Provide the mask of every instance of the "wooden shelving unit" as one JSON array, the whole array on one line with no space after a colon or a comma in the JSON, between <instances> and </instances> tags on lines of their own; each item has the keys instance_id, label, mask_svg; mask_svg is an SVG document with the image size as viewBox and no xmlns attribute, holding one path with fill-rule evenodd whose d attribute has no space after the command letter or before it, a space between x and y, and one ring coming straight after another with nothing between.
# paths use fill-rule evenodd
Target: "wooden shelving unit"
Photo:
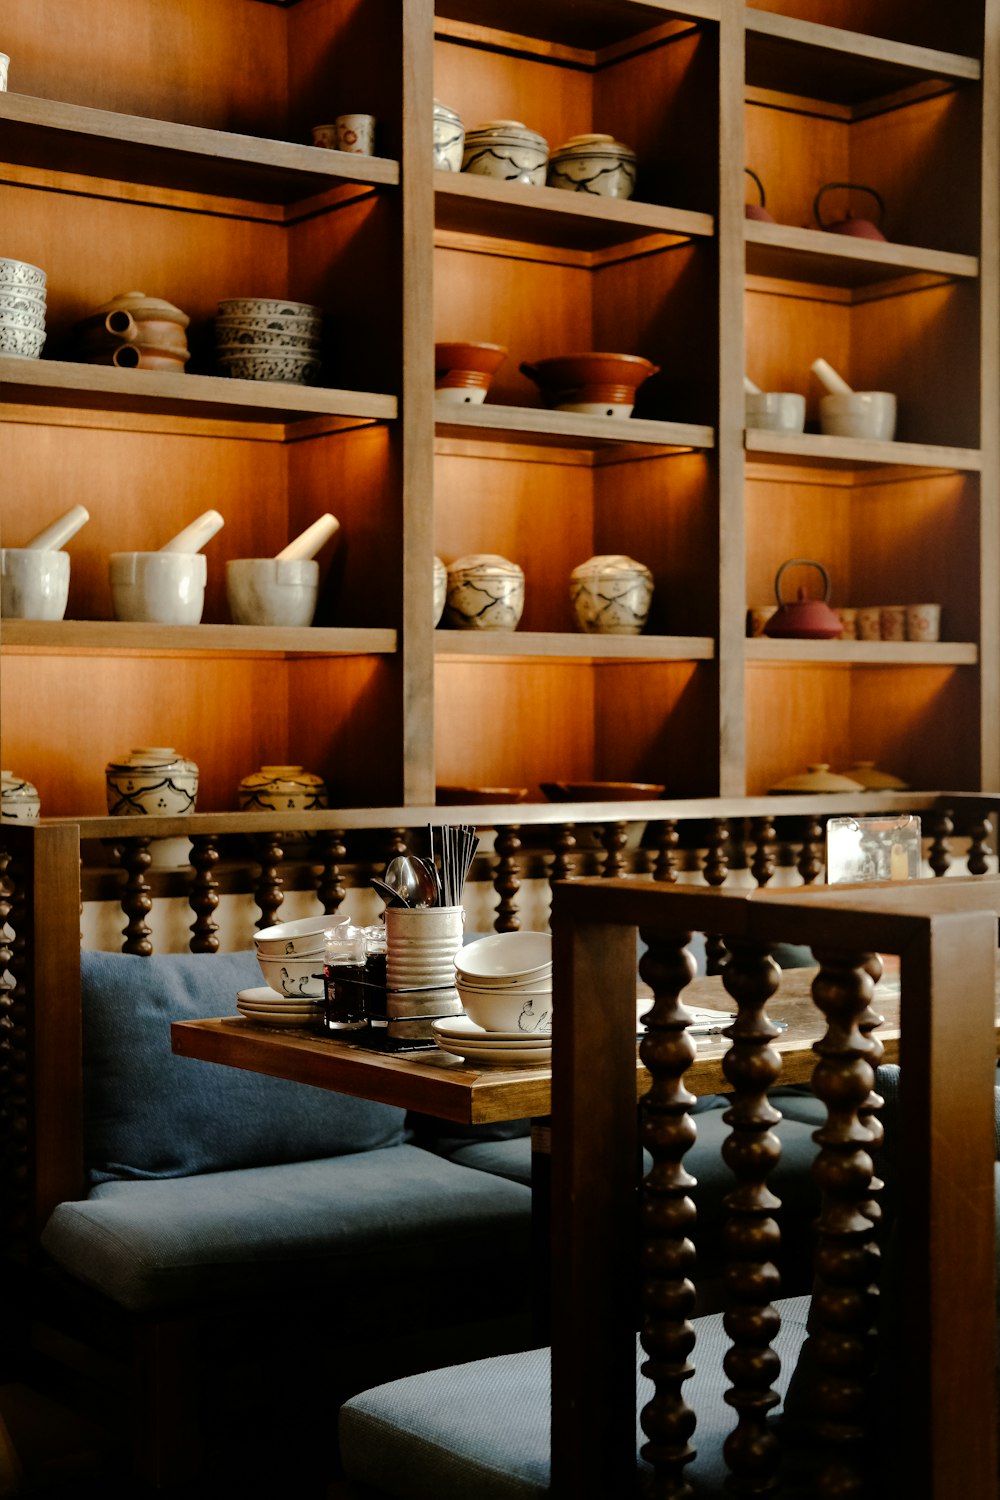
<instances>
[{"instance_id":1,"label":"wooden shelving unit","mask_svg":"<svg viewBox=\"0 0 1000 1500\"><path fill-rule=\"evenodd\" d=\"M1000 306L998 185L1000 0L962 1L946 17L928 0L506 0L366 0L366 4L121 0L98 25L68 0L9 0L4 33L12 92L0 95L0 252L46 268L49 339L41 361L0 358L5 448L4 544L16 545L75 502L93 519L73 541L69 618L54 624L2 621L2 763L37 782L46 814L101 820L105 761L134 743L173 743L200 763L205 811L234 809L238 779L263 761L298 761L324 774L341 809L432 807L435 784L532 785L555 779L660 781L683 806L761 796L807 762L873 758L918 789L1000 785ZM575 133L608 130L639 153L637 194L622 202L432 170L429 118L437 96L465 119L520 118L556 146ZM773 599L775 572L788 557L814 558L830 570L835 605L939 601L940 643L747 640L746 607ZM310 387L223 379L212 369L212 318L221 297L284 296L324 306L331 333L321 384ZM209 547L204 623L183 630L114 622L105 562L110 551L156 546L209 505L227 520ZM271 632L230 625L223 584L227 559L271 554L325 509L341 518L341 535L321 556L323 595L314 627ZM72 325L112 295L138 287L189 312L190 371L181 377L73 363ZM545 410L521 363L586 347L645 355L659 368L627 422ZM526 606L518 631L498 636L433 628L432 558L498 552L525 568ZM648 631L637 637L586 637L575 631L568 590L571 569L596 553L627 553L650 565L657 583ZM900 404L897 442L823 438L810 362L821 353L858 388L895 390ZM487 339L508 349L484 407L434 407L432 346L437 339ZM885 242L820 228L812 201L827 182L862 182L886 200ZM807 431L792 437L743 428L743 372L763 386L807 395ZM352 157L311 147L310 126L348 108L378 116L378 156ZM744 166L761 175L774 223L744 217ZM867 211L867 199L833 194L831 212Z\"/></svg>"}]
</instances>

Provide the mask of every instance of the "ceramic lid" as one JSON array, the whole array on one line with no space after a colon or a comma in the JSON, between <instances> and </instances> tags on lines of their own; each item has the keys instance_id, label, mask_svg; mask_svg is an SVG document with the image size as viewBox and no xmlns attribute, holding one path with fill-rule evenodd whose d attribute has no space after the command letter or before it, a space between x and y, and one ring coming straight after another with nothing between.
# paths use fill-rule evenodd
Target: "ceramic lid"
<instances>
[{"instance_id":1,"label":"ceramic lid","mask_svg":"<svg viewBox=\"0 0 1000 1500\"><path fill-rule=\"evenodd\" d=\"M484 122L466 133L466 145L489 138L496 138L506 140L515 140L520 143L538 145L547 151L548 145L546 138L526 126L523 122L515 120L494 120Z\"/></svg>"},{"instance_id":2,"label":"ceramic lid","mask_svg":"<svg viewBox=\"0 0 1000 1500\"><path fill-rule=\"evenodd\" d=\"M132 749L128 754L108 763L106 771L162 770L168 767L188 771L197 771L197 765L180 754L172 747L138 747Z\"/></svg>"},{"instance_id":3,"label":"ceramic lid","mask_svg":"<svg viewBox=\"0 0 1000 1500\"><path fill-rule=\"evenodd\" d=\"M831 772L827 762L809 765L806 772L788 776L771 788L771 792L854 792L864 790L860 783L850 777Z\"/></svg>"},{"instance_id":4,"label":"ceramic lid","mask_svg":"<svg viewBox=\"0 0 1000 1500\"><path fill-rule=\"evenodd\" d=\"M648 578L652 577L650 569L645 565L625 555L597 555L574 568L571 574L572 579L626 575L637 575Z\"/></svg>"},{"instance_id":5,"label":"ceramic lid","mask_svg":"<svg viewBox=\"0 0 1000 1500\"><path fill-rule=\"evenodd\" d=\"M448 566L448 577L470 573L500 576L523 577L523 570L515 563L497 554L469 554L458 559Z\"/></svg>"},{"instance_id":6,"label":"ceramic lid","mask_svg":"<svg viewBox=\"0 0 1000 1500\"><path fill-rule=\"evenodd\" d=\"M634 159L636 154L633 149L608 134L582 134L572 136L552 153L553 157L569 155L612 155Z\"/></svg>"},{"instance_id":7,"label":"ceramic lid","mask_svg":"<svg viewBox=\"0 0 1000 1500\"><path fill-rule=\"evenodd\" d=\"M33 784L7 769L0 772L0 787L4 800L36 801L39 794Z\"/></svg>"},{"instance_id":8,"label":"ceramic lid","mask_svg":"<svg viewBox=\"0 0 1000 1500\"><path fill-rule=\"evenodd\" d=\"M240 781L240 787L254 787L279 784L283 782L293 783L297 786L323 787L324 783L322 778L314 773L308 772L300 765L263 765L258 771L251 773Z\"/></svg>"},{"instance_id":9,"label":"ceramic lid","mask_svg":"<svg viewBox=\"0 0 1000 1500\"><path fill-rule=\"evenodd\" d=\"M860 784L865 790L909 790L908 784L893 774L878 769L872 760L857 760L845 773Z\"/></svg>"},{"instance_id":10,"label":"ceramic lid","mask_svg":"<svg viewBox=\"0 0 1000 1500\"><path fill-rule=\"evenodd\" d=\"M95 311L100 314L107 314L118 311L124 311L141 320L158 320L176 322L186 328L190 320L187 314L172 304L162 299L151 297L140 291L133 291L117 295Z\"/></svg>"}]
</instances>

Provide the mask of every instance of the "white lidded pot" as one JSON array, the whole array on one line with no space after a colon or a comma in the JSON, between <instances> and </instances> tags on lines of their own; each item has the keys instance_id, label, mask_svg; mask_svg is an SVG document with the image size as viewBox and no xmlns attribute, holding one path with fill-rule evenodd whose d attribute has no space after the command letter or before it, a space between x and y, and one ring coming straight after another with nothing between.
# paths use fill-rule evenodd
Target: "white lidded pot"
<instances>
[{"instance_id":1,"label":"white lidded pot","mask_svg":"<svg viewBox=\"0 0 1000 1500\"><path fill-rule=\"evenodd\" d=\"M322 777L306 770L301 765L263 765L260 769L246 776L239 782L239 803L241 810L280 811L310 811L328 808L327 786Z\"/></svg>"},{"instance_id":2,"label":"white lidded pot","mask_svg":"<svg viewBox=\"0 0 1000 1500\"><path fill-rule=\"evenodd\" d=\"M647 566L626 555L599 555L576 567L570 576L570 597L579 629L585 633L602 633L626 635L639 635L647 623L654 590L653 574Z\"/></svg>"},{"instance_id":3,"label":"white lidded pot","mask_svg":"<svg viewBox=\"0 0 1000 1500\"><path fill-rule=\"evenodd\" d=\"M0 775L0 822L23 822L37 820L40 815L40 798L36 787L30 782L10 770L1 770Z\"/></svg>"},{"instance_id":4,"label":"white lidded pot","mask_svg":"<svg viewBox=\"0 0 1000 1500\"><path fill-rule=\"evenodd\" d=\"M176 816L194 812L199 782L198 766L171 747L149 747L135 748L107 765L105 772L108 811L111 816L142 815Z\"/></svg>"},{"instance_id":5,"label":"white lidded pot","mask_svg":"<svg viewBox=\"0 0 1000 1500\"><path fill-rule=\"evenodd\" d=\"M523 612L525 594L524 573L518 564L496 554L471 554L458 559L448 567L445 619L453 628L472 630L514 630Z\"/></svg>"}]
</instances>

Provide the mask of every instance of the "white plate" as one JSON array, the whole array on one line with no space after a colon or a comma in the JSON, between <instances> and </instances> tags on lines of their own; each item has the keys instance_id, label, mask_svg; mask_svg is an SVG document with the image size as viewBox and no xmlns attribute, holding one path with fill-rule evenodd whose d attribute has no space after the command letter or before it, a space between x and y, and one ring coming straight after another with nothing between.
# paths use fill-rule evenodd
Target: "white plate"
<instances>
[{"instance_id":1,"label":"white plate","mask_svg":"<svg viewBox=\"0 0 1000 1500\"><path fill-rule=\"evenodd\" d=\"M314 1012L270 1013L250 1012L238 1007L243 1018L255 1024L278 1027L302 1027L308 1024L314 1024L321 1013Z\"/></svg>"},{"instance_id":2,"label":"white plate","mask_svg":"<svg viewBox=\"0 0 1000 1500\"><path fill-rule=\"evenodd\" d=\"M284 997L268 985L262 985L242 990L237 993L237 1000L252 1003L282 1001Z\"/></svg>"},{"instance_id":3,"label":"white plate","mask_svg":"<svg viewBox=\"0 0 1000 1500\"><path fill-rule=\"evenodd\" d=\"M310 1004L299 1002L291 1002L287 1004L270 1006L260 1005L253 1005L237 1001L237 1007L243 1014L266 1016L277 1015L281 1016L290 1014L311 1016L323 1014L324 1008L321 1002Z\"/></svg>"},{"instance_id":4,"label":"white plate","mask_svg":"<svg viewBox=\"0 0 1000 1500\"><path fill-rule=\"evenodd\" d=\"M476 1065L531 1066L544 1066L551 1061L551 1047L523 1048L512 1046L477 1047L473 1044L453 1041L451 1047L446 1046L443 1038L436 1037L437 1044L449 1055L459 1056Z\"/></svg>"},{"instance_id":5,"label":"white plate","mask_svg":"<svg viewBox=\"0 0 1000 1500\"><path fill-rule=\"evenodd\" d=\"M513 1044L535 1046L542 1044L551 1048L551 1032L487 1031L474 1023L469 1017L460 1015L440 1019L432 1022L432 1030L442 1038L459 1039L482 1045L508 1045Z\"/></svg>"}]
</instances>

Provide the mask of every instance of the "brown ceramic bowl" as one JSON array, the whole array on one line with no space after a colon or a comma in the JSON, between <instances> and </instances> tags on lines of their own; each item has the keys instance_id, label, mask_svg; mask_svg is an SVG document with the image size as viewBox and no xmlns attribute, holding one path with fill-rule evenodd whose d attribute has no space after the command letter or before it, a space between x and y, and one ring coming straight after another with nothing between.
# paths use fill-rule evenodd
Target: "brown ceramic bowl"
<instances>
[{"instance_id":1,"label":"brown ceramic bowl","mask_svg":"<svg viewBox=\"0 0 1000 1500\"><path fill-rule=\"evenodd\" d=\"M437 786L436 791L436 801L438 805L469 805L523 802L527 797L529 790L525 787L482 787Z\"/></svg>"},{"instance_id":2,"label":"brown ceramic bowl","mask_svg":"<svg viewBox=\"0 0 1000 1500\"><path fill-rule=\"evenodd\" d=\"M615 801L656 800L664 794L665 786L657 784L621 782L587 782L581 783L545 782L539 784L543 793L550 801L566 802L573 801Z\"/></svg>"},{"instance_id":3,"label":"brown ceramic bowl","mask_svg":"<svg viewBox=\"0 0 1000 1500\"><path fill-rule=\"evenodd\" d=\"M435 389L439 397L458 403L480 403L484 400L493 375L507 356L507 349L496 344L465 342L441 342L435 344Z\"/></svg>"},{"instance_id":4,"label":"brown ceramic bowl","mask_svg":"<svg viewBox=\"0 0 1000 1500\"><path fill-rule=\"evenodd\" d=\"M539 386L544 402L549 408L579 410L583 408L603 408L610 415L630 414L638 387L658 371L658 367L642 357L624 354L587 352L521 363L520 370Z\"/></svg>"}]
</instances>

